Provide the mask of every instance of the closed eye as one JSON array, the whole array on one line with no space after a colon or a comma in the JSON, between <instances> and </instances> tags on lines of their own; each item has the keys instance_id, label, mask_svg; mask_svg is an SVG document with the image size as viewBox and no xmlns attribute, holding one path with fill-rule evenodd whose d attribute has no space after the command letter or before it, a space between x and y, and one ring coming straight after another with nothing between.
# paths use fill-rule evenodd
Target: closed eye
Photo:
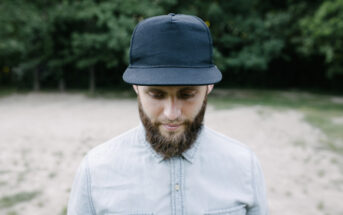
<instances>
[{"instance_id":1,"label":"closed eye","mask_svg":"<svg viewBox=\"0 0 343 215\"><path fill-rule=\"evenodd\" d=\"M187 91L182 91L180 92L178 97L181 99L189 99L195 97L196 93L196 91L194 90L185 90Z\"/></svg>"},{"instance_id":2,"label":"closed eye","mask_svg":"<svg viewBox=\"0 0 343 215\"><path fill-rule=\"evenodd\" d=\"M180 94L179 97L181 99L187 99L191 98L195 96L194 94Z\"/></svg>"},{"instance_id":3,"label":"closed eye","mask_svg":"<svg viewBox=\"0 0 343 215\"><path fill-rule=\"evenodd\" d=\"M151 91L147 93L149 94L148 95L155 99L162 99L166 96L165 95L163 92L159 92Z\"/></svg>"}]
</instances>

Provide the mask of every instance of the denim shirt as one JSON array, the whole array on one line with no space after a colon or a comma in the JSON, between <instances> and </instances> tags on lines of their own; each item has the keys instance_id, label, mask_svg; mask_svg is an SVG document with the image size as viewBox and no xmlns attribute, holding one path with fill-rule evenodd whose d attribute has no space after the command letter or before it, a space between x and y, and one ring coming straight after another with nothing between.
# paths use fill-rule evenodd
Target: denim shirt
<instances>
[{"instance_id":1,"label":"denim shirt","mask_svg":"<svg viewBox=\"0 0 343 215\"><path fill-rule=\"evenodd\" d=\"M85 156L77 172L72 188L68 205L68 215L213 215L267 215L268 211L263 176L260 166L253 152L244 145L206 127L202 128L197 139L191 148L180 156L165 160L153 150L145 138L145 129L140 126L94 148Z\"/></svg>"}]
</instances>

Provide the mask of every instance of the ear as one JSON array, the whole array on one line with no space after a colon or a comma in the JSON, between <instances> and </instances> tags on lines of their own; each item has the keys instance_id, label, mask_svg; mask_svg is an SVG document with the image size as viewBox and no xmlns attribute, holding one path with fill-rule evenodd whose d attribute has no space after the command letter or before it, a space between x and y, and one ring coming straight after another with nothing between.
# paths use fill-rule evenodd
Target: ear
<instances>
[{"instance_id":1,"label":"ear","mask_svg":"<svg viewBox=\"0 0 343 215\"><path fill-rule=\"evenodd\" d=\"M213 84L211 85L207 85L207 94L209 94L213 89L214 85Z\"/></svg>"},{"instance_id":2,"label":"ear","mask_svg":"<svg viewBox=\"0 0 343 215\"><path fill-rule=\"evenodd\" d=\"M138 86L137 85L133 85L133 88L136 93L137 95L138 93Z\"/></svg>"}]
</instances>

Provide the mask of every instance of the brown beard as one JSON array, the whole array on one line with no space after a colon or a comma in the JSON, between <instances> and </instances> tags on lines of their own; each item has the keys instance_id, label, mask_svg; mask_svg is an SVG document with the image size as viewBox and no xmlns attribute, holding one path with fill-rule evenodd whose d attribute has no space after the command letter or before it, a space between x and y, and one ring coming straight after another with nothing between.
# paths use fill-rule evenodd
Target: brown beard
<instances>
[{"instance_id":1,"label":"brown beard","mask_svg":"<svg viewBox=\"0 0 343 215\"><path fill-rule=\"evenodd\" d=\"M138 104L139 114L142 122L145 128L146 134L146 139L150 144L155 151L164 157L164 159L168 159L172 157L180 155L191 147L195 141L197 137L199 132L203 125L203 121L206 108L207 100L207 95L206 95L203 102L201 109L194 119L193 121L186 120L184 123L185 129L183 133L179 135L174 135L172 132L169 137L166 137L161 134L159 130L161 123L157 122L153 123L146 114L143 109L141 103L139 96L138 97Z\"/></svg>"}]
</instances>

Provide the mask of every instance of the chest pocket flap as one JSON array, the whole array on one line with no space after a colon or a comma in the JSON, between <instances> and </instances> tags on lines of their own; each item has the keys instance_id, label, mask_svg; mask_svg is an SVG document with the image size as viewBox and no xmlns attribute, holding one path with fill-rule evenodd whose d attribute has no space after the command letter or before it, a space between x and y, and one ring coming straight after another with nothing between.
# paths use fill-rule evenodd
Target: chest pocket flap
<instances>
[{"instance_id":1,"label":"chest pocket flap","mask_svg":"<svg viewBox=\"0 0 343 215\"><path fill-rule=\"evenodd\" d=\"M204 213L204 215L246 215L246 210L245 205L239 205L241 206L237 206L229 208L224 209L212 210Z\"/></svg>"},{"instance_id":2,"label":"chest pocket flap","mask_svg":"<svg viewBox=\"0 0 343 215\"><path fill-rule=\"evenodd\" d=\"M120 213L107 213L104 215L154 215L153 213L149 213L145 212L141 213L143 212L122 212Z\"/></svg>"}]
</instances>

